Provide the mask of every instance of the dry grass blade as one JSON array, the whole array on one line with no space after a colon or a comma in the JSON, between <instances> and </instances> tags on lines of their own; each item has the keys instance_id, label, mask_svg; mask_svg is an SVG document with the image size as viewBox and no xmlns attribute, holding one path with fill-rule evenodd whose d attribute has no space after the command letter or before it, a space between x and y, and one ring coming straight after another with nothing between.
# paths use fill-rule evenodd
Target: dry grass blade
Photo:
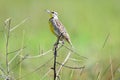
<instances>
[{"instance_id":1,"label":"dry grass blade","mask_svg":"<svg viewBox=\"0 0 120 80\"><path fill-rule=\"evenodd\" d=\"M108 33L103 44L102 48L104 48L110 35L110 33Z\"/></svg>"},{"instance_id":2,"label":"dry grass blade","mask_svg":"<svg viewBox=\"0 0 120 80\"><path fill-rule=\"evenodd\" d=\"M63 66L68 60L71 54L71 52L69 51L66 57L62 63L62 64L59 68L57 72L57 77L59 75L60 71L61 71ZM57 80L59 78L55 79Z\"/></svg>"},{"instance_id":3,"label":"dry grass blade","mask_svg":"<svg viewBox=\"0 0 120 80\"><path fill-rule=\"evenodd\" d=\"M23 34L22 38L21 49L25 48L24 47L24 43L25 31L23 29ZM21 77L22 73L22 63L20 62L19 67L19 77ZM23 60L25 59L20 56L24 55L22 53L22 49L19 55L19 61L22 61Z\"/></svg>"},{"instance_id":4,"label":"dry grass blade","mask_svg":"<svg viewBox=\"0 0 120 80\"><path fill-rule=\"evenodd\" d=\"M105 74L106 74L110 67L110 63L105 69L101 76L101 80L102 80Z\"/></svg>"},{"instance_id":5,"label":"dry grass blade","mask_svg":"<svg viewBox=\"0 0 120 80\"><path fill-rule=\"evenodd\" d=\"M113 72L113 68L111 56L110 57L110 67L111 75L111 79L114 80Z\"/></svg>"},{"instance_id":6,"label":"dry grass blade","mask_svg":"<svg viewBox=\"0 0 120 80\"><path fill-rule=\"evenodd\" d=\"M75 50L71 49L68 47L64 45L63 44L64 47L75 54L84 59L89 59L86 57L82 56L77 52Z\"/></svg>"},{"instance_id":7,"label":"dry grass blade","mask_svg":"<svg viewBox=\"0 0 120 80\"><path fill-rule=\"evenodd\" d=\"M70 79L72 80L73 74L74 74L74 70L72 68L70 75Z\"/></svg>"},{"instance_id":8,"label":"dry grass blade","mask_svg":"<svg viewBox=\"0 0 120 80\"><path fill-rule=\"evenodd\" d=\"M23 50L23 49L24 48L20 49L17 53L8 63L10 65L15 59Z\"/></svg>"},{"instance_id":9,"label":"dry grass blade","mask_svg":"<svg viewBox=\"0 0 120 80\"><path fill-rule=\"evenodd\" d=\"M51 52L53 50L49 50L45 52L36 56L28 56L27 59L38 58L47 54Z\"/></svg>"},{"instance_id":10,"label":"dry grass blade","mask_svg":"<svg viewBox=\"0 0 120 80\"><path fill-rule=\"evenodd\" d=\"M74 58L69 58L69 60L71 60L75 62L81 62L83 60L79 60Z\"/></svg>"},{"instance_id":11,"label":"dry grass blade","mask_svg":"<svg viewBox=\"0 0 120 80\"><path fill-rule=\"evenodd\" d=\"M102 73L98 72L97 79L98 80L100 80L100 74Z\"/></svg>"},{"instance_id":12,"label":"dry grass blade","mask_svg":"<svg viewBox=\"0 0 120 80\"><path fill-rule=\"evenodd\" d=\"M44 76L43 76L41 80L42 80L53 70L49 69Z\"/></svg>"},{"instance_id":13,"label":"dry grass blade","mask_svg":"<svg viewBox=\"0 0 120 80\"><path fill-rule=\"evenodd\" d=\"M118 64L115 69L113 73L115 76L115 74L118 70L120 73L119 66L120 68L120 64Z\"/></svg>"},{"instance_id":14,"label":"dry grass blade","mask_svg":"<svg viewBox=\"0 0 120 80\"><path fill-rule=\"evenodd\" d=\"M51 60L52 62L53 57L51 58L43 64L38 66L36 69L20 77L15 80L20 80L26 77L27 76L29 76L33 73L39 70L43 67L49 63L50 63Z\"/></svg>"},{"instance_id":15,"label":"dry grass blade","mask_svg":"<svg viewBox=\"0 0 120 80\"><path fill-rule=\"evenodd\" d=\"M10 72L18 67L19 64L21 63L27 58L28 54L27 54L23 56L19 56L22 58L20 62L19 60L18 63L10 69Z\"/></svg>"},{"instance_id":16,"label":"dry grass blade","mask_svg":"<svg viewBox=\"0 0 120 80\"><path fill-rule=\"evenodd\" d=\"M21 49L22 48L16 50L14 51L8 53L10 54L15 53L20 51ZM24 50L26 47L23 47Z\"/></svg>"},{"instance_id":17,"label":"dry grass blade","mask_svg":"<svg viewBox=\"0 0 120 80\"><path fill-rule=\"evenodd\" d=\"M3 74L7 74L5 72L5 70L1 65L0 63L0 70Z\"/></svg>"},{"instance_id":18,"label":"dry grass blade","mask_svg":"<svg viewBox=\"0 0 120 80\"><path fill-rule=\"evenodd\" d=\"M57 63L57 64L62 65L64 67L72 69L81 69L85 68L85 66L79 67L73 67L64 65L58 62Z\"/></svg>"}]
</instances>

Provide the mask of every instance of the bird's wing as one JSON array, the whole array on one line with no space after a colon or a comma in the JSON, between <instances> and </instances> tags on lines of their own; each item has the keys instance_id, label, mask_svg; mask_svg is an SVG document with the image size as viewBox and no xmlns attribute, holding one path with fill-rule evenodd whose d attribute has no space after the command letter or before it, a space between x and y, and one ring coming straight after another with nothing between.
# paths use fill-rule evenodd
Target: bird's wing
<instances>
[{"instance_id":1,"label":"bird's wing","mask_svg":"<svg viewBox=\"0 0 120 80\"><path fill-rule=\"evenodd\" d=\"M62 33L66 32L66 30L63 24L57 19L55 19L55 22L58 29L59 27L60 32Z\"/></svg>"},{"instance_id":2,"label":"bird's wing","mask_svg":"<svg viewBox=\"0 0 120 80\"><path fill-rule=\"evenodd\" d=\"M58 29L59 27L60 33L61 35L61 32L64 38L65 39L70 43L71 42L70 39L69 35L66 30L63 24L57 19L55 20L57 27Z\"/></svg>"}]
</instances>

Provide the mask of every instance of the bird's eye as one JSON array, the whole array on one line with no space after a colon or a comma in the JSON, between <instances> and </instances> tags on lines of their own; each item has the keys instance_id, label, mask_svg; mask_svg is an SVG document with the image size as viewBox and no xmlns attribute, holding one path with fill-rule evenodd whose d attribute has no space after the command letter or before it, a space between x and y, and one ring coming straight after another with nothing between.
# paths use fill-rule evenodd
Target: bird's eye
<instances>
[{"instance_id":1,"label":"bird's eye","mask_svg":"<svg viewBox=\"0 0 120 80\"><path fill-rule=\"evenodd\" d=\"M54 14L54 12L50 12L53 14Z\"/></svg>"}]
</instances>

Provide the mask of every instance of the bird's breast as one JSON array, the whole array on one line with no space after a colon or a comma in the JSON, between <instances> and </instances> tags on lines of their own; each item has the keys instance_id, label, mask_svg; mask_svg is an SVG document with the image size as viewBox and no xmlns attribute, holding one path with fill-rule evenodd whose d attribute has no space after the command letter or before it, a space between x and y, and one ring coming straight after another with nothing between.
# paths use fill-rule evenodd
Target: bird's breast
<instances>
[{"instance_id":1,"label":"bird's breast","mask_svg":"<svg viewBox=\"0 0 120 80\"><path fill-rule=\"evenodd\" d=\"M54 28L51 22L49 22L50 30L53 34L55 34L54 29Z\"/></svg>"}]
</instances>

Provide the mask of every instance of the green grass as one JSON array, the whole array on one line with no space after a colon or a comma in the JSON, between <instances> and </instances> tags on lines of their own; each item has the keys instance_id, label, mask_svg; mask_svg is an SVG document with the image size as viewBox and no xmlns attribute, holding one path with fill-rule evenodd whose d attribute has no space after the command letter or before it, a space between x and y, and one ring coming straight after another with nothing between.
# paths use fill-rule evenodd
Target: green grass
<instances>
[{"instance_id":1,"label":"green grass","mask_svg":"<svg viewBox=\"0 0 120 80\"><path fill-rule=\"evenodd\" d=\"M49 27L48 22L49 16L45 11L45 9L55 10L59 13L59 17L62 22L65 26L69 34L70 34L71 40L74 46L76 51L78 51L80 55L87 57L89 59L83 60L76 55L72 53L71 57L82 61L76 62L69 60L67 64L65 65L72 65L76 66L85 65L86 66L81 75L79 70L75 70L73 71L73 75L71 69L63 68L63 69L60 76L61 80L119 80L120 78L120 73L119 69L120 59L119 60L120 52L120 36L119 38L120 30L120 4L119 6L120 1L118 0L102 0L98 1L94 0L79 0L63 1L53 0L55 1L37 0L22 0L18 1L14 0L1 0L0 3L0 63L5 69L5 38L4 33L5 31L4 26L5 28L4 22L7 18L11 17L12 19L11 28L12 28L17 25L22 21L28 17L27 21L20 25L20 26L10 33L9 46L9 52L19 49L22 45L22 41L23 33L24 31L24 46L26 47L22 52L23 56L27 54L32 56L34 55L38 55L39 53L39 47L41 52L45 52L53 48L53 45L56 40L55 36L49 31ZM22 79L20 80L27 80L25 79L34 80L43 80L41 79L49 69L53 66L53 62L52 61L50 62L46 65L33 73L31 73L30 72L34 71L38 66L43 64L47 61L54 55L51 51L50 53L44 56L39 58L29 59L24 60L22 64L22 75L29 73L31 74L26 76ZM65 57L65 56L68 52L66 49L62 48L59 52L58 61L63 61ZM51 71L45 78L44 80L53 80L53 71ZM19 67L18 67L13 70L13 74L17 79L18 77L19 71ZM16 66L19 59L19 56L12 64L10 67ZM105 45L103 49L102 47L106 38L109 33L110 33ZM11 59L15 54L15 53L9 55L9 59ZM110 56L112 61L110 64ZM111 77L113 73L113 79ZM71 78L70 75L72 75L73 76Z\"/></svg>"}]
</instances>

